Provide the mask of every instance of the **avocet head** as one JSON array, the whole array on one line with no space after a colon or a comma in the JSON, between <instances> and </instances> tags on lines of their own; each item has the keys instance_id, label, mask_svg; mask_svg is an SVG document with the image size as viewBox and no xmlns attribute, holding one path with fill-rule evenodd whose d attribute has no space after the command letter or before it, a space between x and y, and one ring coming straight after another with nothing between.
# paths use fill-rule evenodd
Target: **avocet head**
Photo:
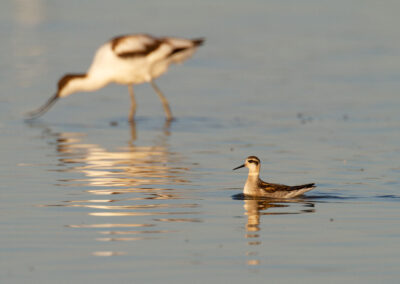
<instances>
[{"instance_id":1,"label":"avocet head","mask_svg":"<svg viewBox=\"0 0 400 284\"><path fill-rule=\"evenodd\" d=\"M65 97L76 92L81 91L85 91L85 88L82 87L81 81L87 78L87 74L65 74L58 82L58 90L57 92L59 97Z\"/></svg>"},{"instance_id":2,"label":"avocet head","mask_svg":"<svg viewBox=\"0 0 400 284\"><path fill-rule=\"evenodd\" d=\"M28 113L29 119L33 119L38 117L42 115L61 97L65 97L73 93L82 90L86 90L81 87L78 81L86 78L87 74L66 74L59 80L57 92L51 97L50 97L46 103L36 110Z\"/></svg>"},{"instance_id":3,"label":"avocet head","mask_svg":"<svg viewBox=\"0 0 400 284\"><path fill-rule=\"evenodd\" d=\"M249 171L252 172L259 172L261 163L259 158L255 156L249 156L245 161L245 163L233 169L234 170L244 167L250 168L249 169Z\"/></svg>"}]
</instances>

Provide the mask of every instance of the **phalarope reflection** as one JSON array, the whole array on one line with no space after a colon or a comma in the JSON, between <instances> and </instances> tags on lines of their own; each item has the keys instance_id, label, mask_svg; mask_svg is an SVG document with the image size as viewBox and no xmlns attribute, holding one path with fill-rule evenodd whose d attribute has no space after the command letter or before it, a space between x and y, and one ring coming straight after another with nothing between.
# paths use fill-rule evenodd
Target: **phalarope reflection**
<instances>
[{"instance_id":1,"label":"phalarope reflection","mask_svg":"<svg viewBox=\"0 0 400 284\"><path fill-rule=\"evenodd\" d=\"M159 97L163 105L167 120L172 120L172 114L167 100L161 91L154 82L154 79L165 73L171 63L180 63L189 58L196 50L198 46L202 45L204 39L187 39L168 37L153 37L149 35L141 34L135 35L128 35L116 37L106 43L99 48L96 53L91 66L86 74L66 74L59 80L57 92L42 106L36 110L29 113L30 119L38 117L46 112L58 99L80 91L93 91L101 88L111 83L115 83L128 85L131 98L131 107L129 120L133 121L136 110L136 103L133 90L133 84L138 84L146 82L150 83Z\"/></svg>"},{"instance_id":2,"label":"phalarope reflection","mask_svg":"<svg viewBox=\"0 0 400 284\"><path fill-rule=\"evenodd\" d=\"M261 164L260 160L255 156L248 156L244 164L233 169L234 170L244 167L248 167L249 171L248 177L243 191L244 195L247 195L257 197L282 198L290 198L298 196L303 194L308 191L309 191L316 187L314 183L307 184L294 186L290 186L279 184L275 184L269 183L262 181L259 177L260 168Z\"/></svg>"}]
</instances>

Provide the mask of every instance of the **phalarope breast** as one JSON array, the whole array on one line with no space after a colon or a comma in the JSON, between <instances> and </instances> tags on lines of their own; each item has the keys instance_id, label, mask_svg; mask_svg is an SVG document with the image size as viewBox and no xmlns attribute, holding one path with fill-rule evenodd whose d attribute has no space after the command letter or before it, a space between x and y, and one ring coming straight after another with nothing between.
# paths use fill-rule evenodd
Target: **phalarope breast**
<instances>
[{"instance_id":1,"label":"phalarope breast","mask_svg":"<svg viewBox=\"0 0 400 284\"><path fill-rule=\"evenodd\" d=\"M148 82L150 83L159 97L163 105L167 120L172 120L172 113L167 100L153 80L166 72L170 64L175 63L180 63L189 58L204 41L202 38L192 39L187 39L171 37L155 37L144 34L135 34L116 37L101 46L97 51L94 57L92 64L87 73L77 74L67 74L60 79L58 83L58 90L43 106L29 114L30 119L36 118L46 112L58 99L80 91L87 92L97 90L111 83L115 83L128 85L131 98L131 108L128 120L133 121L136 110L136 103L133 90L133 85Z\"/></svg>"},{"instance_id":2,"label":"phalarope breast","mask_svg":"<svg viewBox=\"0 0 400 284\"><path fill-rule=\"evenodd\" d=\"M233 169L234 170L244 167L248 167L249 171L248 177L242 194L257 197L280 198L289 198L296 197L305 193L315 188L315 184L313 183L306 184L294 186L290 186L286 185L269 183L262 181L259 177L260 168L261 164L260 160L255 156L248 156L244 164Z\"/></svg>"}]
</instances>

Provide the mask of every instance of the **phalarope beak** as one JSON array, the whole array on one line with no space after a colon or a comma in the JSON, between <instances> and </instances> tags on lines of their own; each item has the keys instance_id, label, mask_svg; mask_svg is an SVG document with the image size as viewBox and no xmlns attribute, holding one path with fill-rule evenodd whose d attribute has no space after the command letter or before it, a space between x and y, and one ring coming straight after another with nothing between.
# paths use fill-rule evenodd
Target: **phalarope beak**
<instances>
[{"instance_id":1,"label":"phalarope beak","mask_svg":"<svg viewBox=\"0 0 400 284\"><path fill-rule=\"evenodd\" d=\"M233 170L237 170L237 169L245 167L245 164L243 164L239 166L233 169Z\"/></svg>"}]
</instances>

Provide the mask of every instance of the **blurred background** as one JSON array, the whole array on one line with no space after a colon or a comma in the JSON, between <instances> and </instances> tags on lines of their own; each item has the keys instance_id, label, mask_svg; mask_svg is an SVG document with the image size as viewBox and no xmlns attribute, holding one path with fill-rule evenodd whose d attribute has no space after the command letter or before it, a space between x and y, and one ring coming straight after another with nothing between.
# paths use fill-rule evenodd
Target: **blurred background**
<instances>
[{"instance_id":1,"label":"blurred background","mask_svg":"<svg viewBox=\"0 0 400 284\"><path fill-rule=\"evenodd\" d=\"M208 1L75 1L13 0L0 3L0 63L1 203L0 280L5 283L98 282L229 282L234 283L264 281L282 282L361 281L365 283L392 282L399 277L400 251L399 241L400 105L400 64L399 3L395 1ZM127 123L130 100L127 86L110 85L96 92L75 94L60 101L39 120L25 121L25 114L43 104L56 90L57 80L66 73L82 73L87 70L98 47L116 35L146 33L157 36L206 37L206 42L192 58L156 80L168 99L176 120L166 124L159 99L148 84L135 86L138 107L136 123ZM247 176L247 170L231 172L250 155L257 155L262 161L261 177L267 181L292 185L313 182L319 186L304 198L290 201L236 200L231 196L241 192Z\"/></svg>"}]
</instances>

